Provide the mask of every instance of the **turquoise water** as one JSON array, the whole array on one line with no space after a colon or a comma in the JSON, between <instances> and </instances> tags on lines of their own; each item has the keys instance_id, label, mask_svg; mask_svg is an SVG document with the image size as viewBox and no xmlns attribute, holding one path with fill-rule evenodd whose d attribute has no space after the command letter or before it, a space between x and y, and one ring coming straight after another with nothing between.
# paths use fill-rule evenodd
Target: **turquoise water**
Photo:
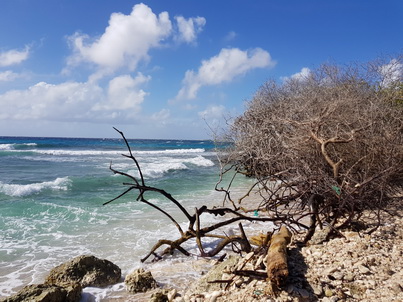
<instances>
[{"instance_id":1,"label":"turquoise water","mask_svg":"<svg viewBox=\"0 0 403 302\"><path fill-rule=\"evenodd\" d=\"M139 259L147 253L152 245L160 238L176 238L177 230L169 220L148 206L135 201L137 196L134 192L106 206L101 205L123 192L125 188L122 183L129 180L108 170L111 163L113 168L134 175L138 173L133 162L120 154L128 152L122 139L46 138L0 137L0 297L8 296L28 283L41 283L51 268L74 257L85 253L108 259L121 267L126 273L139 264ZM203 204L219 204L222 196L213 191L218 178L219 169L217 164L214 144L210 141L148 140L128 140L133 152L140 164L147 184L166 190L190 210ZM168 201L155 194L145 197L168 211L185 226L185 217Z\"/></svg>"}]
</instances>

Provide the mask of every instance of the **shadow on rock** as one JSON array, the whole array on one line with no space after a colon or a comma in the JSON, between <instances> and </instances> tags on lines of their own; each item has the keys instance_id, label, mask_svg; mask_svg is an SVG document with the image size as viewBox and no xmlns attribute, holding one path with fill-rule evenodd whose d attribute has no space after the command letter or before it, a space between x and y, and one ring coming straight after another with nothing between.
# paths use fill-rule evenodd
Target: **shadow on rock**
<instances>
[{"instance_id":1,"label":"shadow on rock","mask_svg":"<svg viewBox=\"0 0 403 302\"><path fill-rule=\"evenodd\" d=\"M294 247L289 249L288 254L288 263L289 275L287 280L287 284L285 285L285 289L290 296L297 297L301 301L319 301L313 289L307 280L306 275L308 268L304 258L301 252L301 247Z\"/></svg>"}]
</instances>

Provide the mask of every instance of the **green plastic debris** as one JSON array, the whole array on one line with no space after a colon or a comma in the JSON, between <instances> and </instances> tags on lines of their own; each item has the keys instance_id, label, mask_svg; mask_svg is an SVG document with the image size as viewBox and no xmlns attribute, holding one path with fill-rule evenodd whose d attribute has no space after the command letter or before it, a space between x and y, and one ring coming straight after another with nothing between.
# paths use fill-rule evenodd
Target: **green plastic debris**
<instances>
[{"instance_id":1,"label":"green plastic debris","mask_svg":"<svg viewBox=\"0 0 403 302\"><path fill-rule=\"evenodd\" d=\"M256 216L260 215L258 214L258 210L255 210L254 212L254 216L258 217Z\"/></svg>"},{"instance_id":2,"label":"green plastic debris","mask_svg":"<svg viewBox=\"0 0 403 302\"><path fill-rule=\"evenodd\" d=\"M341 193L341 188L340 188L336 186L332 186L332 189L337 193L335 194L340 195Z\"/></svg>"}]
</instances>

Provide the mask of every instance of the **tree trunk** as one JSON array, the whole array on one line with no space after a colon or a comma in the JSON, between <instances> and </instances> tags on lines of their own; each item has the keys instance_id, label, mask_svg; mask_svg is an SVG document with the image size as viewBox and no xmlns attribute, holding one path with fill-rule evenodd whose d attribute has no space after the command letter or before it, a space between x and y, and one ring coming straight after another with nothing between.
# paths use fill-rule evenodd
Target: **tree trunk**
<instances>
[{"instance_id":1,"label":"tree trunk","mask_svg":"<svg viewBox=\"0 0 403 302\"><path fill-rule=\"evenodd\" d=\"M267 272L268 276L268 280L272 285L276 285L278 287L284 284L288 276L287 253L287 245L290 243L292 234L285 226L282 226L279 232L273 235L271 239L270 246L267 254L266 263Z\"/></svg>"}]
</instances>

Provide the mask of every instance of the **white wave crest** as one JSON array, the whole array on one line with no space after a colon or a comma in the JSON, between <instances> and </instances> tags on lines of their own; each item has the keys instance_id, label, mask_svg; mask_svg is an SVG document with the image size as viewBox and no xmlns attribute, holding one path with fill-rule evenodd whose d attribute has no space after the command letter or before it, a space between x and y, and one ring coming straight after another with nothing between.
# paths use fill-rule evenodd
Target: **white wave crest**
<instances>
[{"instance_id":1,"label":"white wave crest","mask_svg":"<svg viewBox=\"0 0 403 302\"><path fill-rule=\"evenodd\" d=\"M0 144L0 150L13 150L14 148L13 149L14 144Z\"/></svg>"},{"instance_id":2,"label":"white wave crest","mask_svg":"<svg viewBox=\"0 0 403 302\"><path fill-rule=\"evenodd\" d=\"M149 178L158 178L171 171L191 169L191 165L202 167L209 167L214 166L214 162L200 155L199 156L188 158L183 158L161 157L154 161L150 162L144 162L140 163L142 171L144 177ZM132 169L134 163L113 163L113 168L120 171L125 171L129 174L135 176L139 176L137 170Z\"/></svg>"},{"instance_id":3,"label":"white wave crest","mask_svg":"<svg viewBox=\"0 0 403 302\"><path fill-rule=\"evenodd\" d=\"M210 160L202 156L198 156L187 160L184 160L185 163L190 163L197 166L206 167L214 166L214 163Z\"/></svg>"},{"instance_id":4,"label":"white wave crest","mask_svg":"<svg viewBox=\"0 0 403 302\"><path fill-rule=\"evenodd\" d=\"M15 150L17 146L37 146L37 144L35 143L23 143L21 144L0 144L0 150L6 150L4 151L11 150Z\"/></svg>"},{"instance_id":5,"label":"white wave crest","mask_svg":"<svg viewBox=\"0 0 403 302\"><path fill-rule=\"evenodd\" d=\"M59 156L77 156L84 155L88 156L91 155L95 156L106 155L112 155L129 154L125 149L124 151L118 150L105 151L93 150L30 150L32 151L41 154ZM196 148L194 149L182 149L160 150L156 150L142 151L132 150L134 156L139 155L156 155L160 154L164 155L185 154L202 153L206 150L202 148Z\"/></svg>"},{"instance_id":6,"label":"white wave crest","mask_svg":"<svg viewBox=\"0 0 403 302\"><path fill-rule=\"evenodd\" d=\"M71 181L67 176L63 178L58 178L53 181L21 185L22 184L5 184L0 181L0 192L13 197L20 197L29 195L34 194L46 189L57 190L67 190L69 185L70 185Z\"/></svg>"}]
</instances>

